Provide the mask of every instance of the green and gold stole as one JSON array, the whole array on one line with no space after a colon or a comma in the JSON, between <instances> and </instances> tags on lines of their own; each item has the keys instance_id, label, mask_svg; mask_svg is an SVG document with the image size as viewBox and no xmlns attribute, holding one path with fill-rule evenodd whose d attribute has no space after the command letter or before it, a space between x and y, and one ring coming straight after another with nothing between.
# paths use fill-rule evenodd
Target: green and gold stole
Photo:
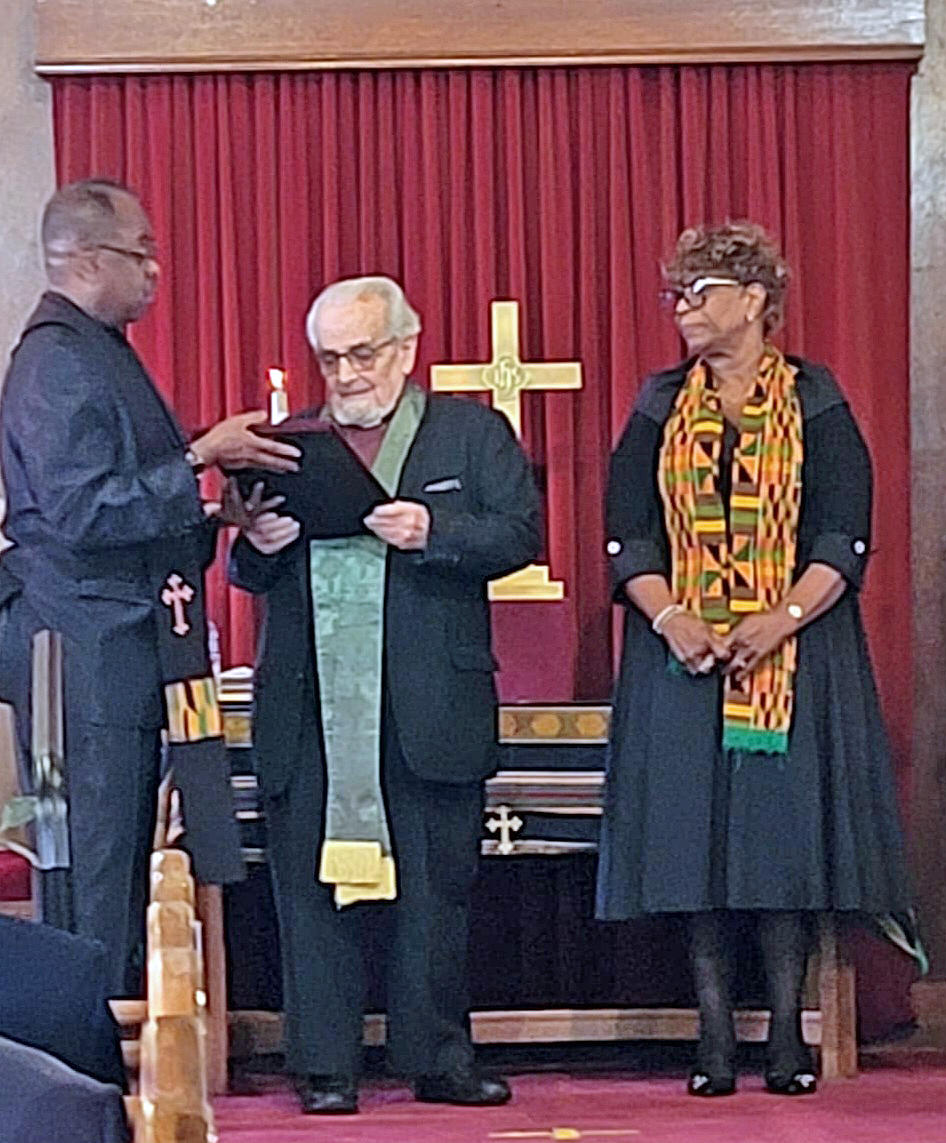
<instances>
[{"instance_id":1,"label":"green and gold stole","mask_svg":"<svg viewBox=\"0 0 946 1143\"><path fill-rule=\"evenodd\" d=\"M326 800L324 837L319 864L318 880L334 885L337 906L372 900L392 900L397 896L395 868L380 779L384 621L387 545L373 534L310 542L309 558L315 646L328 791ZM396 492L402 470L422 419L426 400L423 391L409 384L391 420L371 471L392 497Z\"/></svg>"},{"instance_id":2,"label":"green and gold stole","mask_svg":"<svg viewBox=\"0 0 946 1143\"><path fill-rule=\"evenodd\" d=\"M720 474L724 427L722 407L711 373L703 362L697 362L687 375L664 429L658 476L672 558L671 588L675 599L707 621L721 634L728 633L743 616L772 609L790 589L796 564L796 543L802 491L803 423L794 370L775 348L766 346L755 385L744 408L733 457L728 531ZM792 636L740 684L727 676L723 701L723 746L728 749L775 754L786 753L793 708L797 639Z\"/></svg>"}]
</instances>

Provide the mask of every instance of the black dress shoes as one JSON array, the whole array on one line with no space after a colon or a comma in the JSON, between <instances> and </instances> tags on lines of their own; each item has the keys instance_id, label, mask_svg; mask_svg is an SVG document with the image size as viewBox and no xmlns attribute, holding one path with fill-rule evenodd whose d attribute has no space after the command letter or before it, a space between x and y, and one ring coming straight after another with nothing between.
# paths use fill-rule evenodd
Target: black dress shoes
<instances>
[{"instance_id":1,"label":"black dress shoes","mask_svg":"<svg viewBox=\"0 0 946 1143\"><path fill-rule=\"evenodd\" d=\"M353 1114L358 1111L358 1096L356 1083L352 1080L342 1077L326 1075L311 1075L298 1078L296 1086L303 1114L324 1114L328 1115Z\"/></svg>"},{"instance_id":2,"label":"black dress shoes","mask_svg":"<svg viewBox=\"0 0 946 1143\"><path fill-rule=\"evenodd\" d=\"M483 1075L472 1069L436 1075L419 1076L414 1083L415 1098L419 1101L469 1106L496 1106L504 1104L511 1098L510 1088L503 1078Z\"/></svg>"},{"instance_id":3,"label":"black dress shoes","mask_svg":"<svg viewBox=\"0 0 946 1143\"><path fill-rule=\"evenodd\" d=\"M773 1069L767 1069L765 1075L765 1083L767 1091L775 1095L796 1096L814 1094L817 1090L817 1080L815 1074L808 1068L804 1068L789 1073L777 1071Z\"/></svg>"},{"instance_id":4,"label":"black dress shoes","mask_svg":"<svg viewBox=\"0 0 946 1143\"><path fill-rule=\"evenodd\" d=\"M689 1076L687 1087L688 1095L707 1098L727 1096L734 1094L736 1087L735 1075L731 1073L715 1076L706 1071L696 1068Z\"/></svg>"}]
</instances>

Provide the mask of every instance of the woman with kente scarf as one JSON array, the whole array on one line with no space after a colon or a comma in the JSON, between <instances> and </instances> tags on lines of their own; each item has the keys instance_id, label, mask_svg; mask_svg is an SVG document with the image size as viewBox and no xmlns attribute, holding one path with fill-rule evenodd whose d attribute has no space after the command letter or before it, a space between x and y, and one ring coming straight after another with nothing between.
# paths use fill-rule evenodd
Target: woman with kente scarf
<instances>
[{"instance_id":1,"label":"woman with kente scarf","mask_svg":"<svg viewBox=\"0 0 946 1143\"><path fill-rule=\"evenodd\" d=\"M648 378L611 463L607 543L618 599L626 605L623 658L616 692L599 872L598 916L610 920L659 913L687 914L700 1021L700 1046L687 1089L693 1096L727 1095L735 1090L735 1039L732 1016L736 937L751 920L757 928L772 1015L764 1077L769 1091L789 1095L812 1093L817 1084L801 1033L800 1001L813 918L818 913L904 914L910 906L889 755L857 602L870 545L871 459L845 398L828 369L781 353L768 339L781 320L788 270L773 240L757 225L741 222L684 231L666 271L665 298L691 357L683 365Z\"/></svg>"}]
</instances>

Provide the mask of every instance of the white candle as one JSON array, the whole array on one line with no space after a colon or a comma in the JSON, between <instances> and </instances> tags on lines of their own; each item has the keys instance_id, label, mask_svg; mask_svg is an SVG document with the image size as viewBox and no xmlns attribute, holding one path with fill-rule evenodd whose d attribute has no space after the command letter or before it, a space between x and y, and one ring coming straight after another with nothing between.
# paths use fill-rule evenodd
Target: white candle
<instances>
[{"instance_id":1,"label":"white candle","mask_svg":"<svg viewBox=\"0 0 946 1143\"><path fill-rule=\"evenodd\" d=\"M277 367L270 367L268 371L268 378L271 389L270 396L270 423L276 426L289 417L288 395L285 388L286 371Z\"/></svg>"}]
</instances>

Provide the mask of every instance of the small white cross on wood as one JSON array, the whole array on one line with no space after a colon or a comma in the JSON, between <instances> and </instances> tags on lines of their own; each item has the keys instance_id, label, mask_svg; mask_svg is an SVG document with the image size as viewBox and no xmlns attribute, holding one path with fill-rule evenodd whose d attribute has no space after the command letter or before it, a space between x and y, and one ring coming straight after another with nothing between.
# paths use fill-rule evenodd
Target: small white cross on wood
<instances>
[{"instance_id":1,"label":"small white cross on wood","mask_svg":"<svg viewBox=\"0 0 946 1143\"><path fill-rule=\"evenodd\" d=\"M507 856L513 853L515 849L515 843L512 838L512 834L517 832L523 827L524 823L517 815L510 816L509 807L501 804L495 811L499 816L487 819L486 827L490 832L499 834L497 851L500 855Z\"/></svg>"},{"instance_id":2,"label":"small white cross on wood","mask_svg":"<svg viewBox=\"0 0 946 1143\"><path fill-rule=\"evenodd\" d=\"M167 586L162 590L161 601L165 606L171 609L173 618L172 631L179 636L185 636L191 629L184 606L193 600L195 593L193 588L188 584L177 573L173 573L167 577Z\"/></svg>"}]
</instances>

